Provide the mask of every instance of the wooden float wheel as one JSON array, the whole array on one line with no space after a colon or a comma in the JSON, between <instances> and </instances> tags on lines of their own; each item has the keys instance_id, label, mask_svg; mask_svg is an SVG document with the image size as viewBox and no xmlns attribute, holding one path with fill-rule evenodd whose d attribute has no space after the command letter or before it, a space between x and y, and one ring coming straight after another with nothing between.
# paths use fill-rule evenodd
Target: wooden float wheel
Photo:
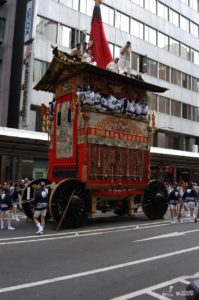
<instances>
[{"instance_id":1,"label":"wooden float wheel","mask_svg":"<svg viewBox=\"0 0 199 300\"><path fill-rule=\"evenodd\" d=\"M49 205L50 212L52 216L58 225L57 230L64 228L75 228L79 227L83 225L87 222L89 215L91 207L91 196L89 190L85 189L84 183L75 179L68 179L60 182L55 188L52 193L50 198Z\"/></svg>"},{"instance_id":2,"label":"wooden float wheel","mask_svg":"<svg viewBox=\"0 0 199 300\"><path fill-rule=\"evenodd\" d=\"M35 187L37 185L42 181L47 185L51 184L51 181L47 179L43 179L43 178L41 179L37 179L32 181L23 189L22 196L22 207L25 214L29 219L33 219L33 203L34 199ZM47 211L46 217L46 221L47 220L51 217L49 211ZM49 189L48 196L49 197L50 195L50 191Z\"/></svg>"},{"instance_id":3,"label":"wooden float wheel","mask_svg":"<svg viewBox=\"0 0 199 300\"><path fill-rule=\"evenodd\" d=\"M168 192L166 186L161 182L157 180L152 180L149 184L147 188L145 189L142 203L142 207L143 211L147 217L153 220L158 219L162 219L166 212L168 208Z\"/></svg>"}]
</instances>

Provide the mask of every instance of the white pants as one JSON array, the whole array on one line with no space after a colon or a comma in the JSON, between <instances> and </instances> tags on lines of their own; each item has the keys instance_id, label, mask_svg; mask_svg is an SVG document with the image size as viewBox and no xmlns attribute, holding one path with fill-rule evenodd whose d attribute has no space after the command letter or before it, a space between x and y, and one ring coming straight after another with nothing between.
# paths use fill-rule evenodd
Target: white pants
<instances>
[{"instance_id":1,"label":"white pants","mask_svg":"<svg viewBox=\"0 0 199 300\"><path fill-rule=\"evenodd\" d=\"M120 58L119 63L120 71L123 72L127 72L129 74L131 73L130 62L126 57L125 55L121 55Z\"/></svg>"}]
</instances>

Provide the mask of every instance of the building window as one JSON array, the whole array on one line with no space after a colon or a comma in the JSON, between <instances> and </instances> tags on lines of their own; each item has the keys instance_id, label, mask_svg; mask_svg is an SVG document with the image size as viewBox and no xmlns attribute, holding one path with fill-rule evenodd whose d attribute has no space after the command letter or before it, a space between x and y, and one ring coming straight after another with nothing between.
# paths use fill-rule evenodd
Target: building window
<instances>
[{"instance_id":1,"label":"building window","mask_svg":"<svg viewBox=\"0 0 199 300\"><path fill-rule=\"evenodd\" d=\"M179 27L179 14L178 13L171 9L169 11L169 20L170 22L178 27Z\"/></svg>"},{"instance_id":2,"label":"building window","mask_svg":"<svg viewBox=\"0 0 199 300\"><path fill-rule=\"evenodd\" d=\"M46 72L50 64L47 62L41 61L36 59L34 60L33 73L33 82L38 82L43 76Z\"/></svg>"},{"instance_id":3,"label":"building window","mask_svg":"<svg viewBox=\"0 0 199 300\"><path fill-rule=\"evenodd\" d=\"M185 31L188 32L189 32L189 20L186 18L182 16L180 16L180 28Z\"/></svg>"},{"instance_id":4,"label":"building window","mask_svg":"<svg viewBox=\"0 0 199 300\"><path fill-rule=\"evenodd\" d=\"M117 11L116 10L115 17L115 27L118 28L123 31L128 32L129 32L130 26L129 27L130 20L129 16L127 16Z\"/></svg>"},{"instance_id":5,"label":"building window","mask_svg":"<svg viewBox=\"0 0 199 300\"><path fill-rule=\"evenodd\" d=\"M159 64L159 79L164 80L168 82L170 82L170 68L167 66L160 63Z\"/></svg>"},{"instance_id":6,"label":"building window","mask_svg":"<svg viewBox=\"0 0 199 300\"><path fill-rule=\"evenodd\" d=\"M172 149L179 150L180 150L180 137L178 136L173 136L172 141Z\"/></svg>"},{"instance_id":7,"label":"building window","mask_svg":"<svg viewBox=\"0 0 199 300\"><path fill-rule=\"evenodd\" d=\"M159 32L158 33L158 47L167 51L168 51L169 47L169 40L168 36L165 35Z\"/></svg>"},{"instance_id":8,"label":"building window","mask_svg":"<svg viewBox=\"0 0 199 300\"><path fill-rule=\"evenodd\" d=\"M160 96L159 97L159 112L162 113L170 115L170 99L166 97Z\"/></svg>"},{"instance_id":9,"label":"building window","mask_svg":"<svg viewBox=\"0 0 199 300\"><path fill-rule=\"evenodd\" d=\"M1 18L0 19L0 42L4 40L5 25L5 19Z\"/></svg>"},{"instance_id":10,"label":"building window","mask_svg":"<svg viewBox=\"0 0 199 300\"><path fill-rule=\"evenodd\" d=\"M179 56L179 42L171 38L169 40L169 45L170 43L169 47L169 51L174 54L178 56Z\"/></svg>"},{"instance_id":11,"label":"building window","mask_svg":"<svg viewBox=\"0 0 199 300\"><path fill-rule=\"evenodd\" d=\"M144 0L132 0L130 1L142 7L144 7Z\"/></svg>"},{"instance_id":12,"label":"building window","mask_svg":"<svg viewBox=\"0 0 199 300\"><path fill-rule=\"evenodd\" d=\"M67 48L71 48L71 44L72 32L72 28L67 27L63 25L60 25L60 33L61 45Z\"/></svg>"},{"instance_id":13,"label":"building window","mask_svg":"<svg viewBox=\"0 0 199 300\"><path fill-rule=\"evenodd\" d=\"M145 25L145 41L146 41L154 45L156 45L156 32L157 34L156 30L153 29Z\"/></svg>"},{"instance_id":14,"label":"building window","mask_svg":"<svg viewBox=\"0 0 199 300\"><path fill-rule=\"evenodd\" d=\"M189 0L181 0L181 2L186 3L184 4L189 5Z\"/></svg>"},{"instance_id":15,"label":"building window","mask_svg":"<svg viewBox=\"0 0 199 300\"><path fill-rule=\"evenodd\" d=\"M186 60L190 60L190 48L187 46L181 43L180 46L180 57Z\"/></svg>"},{"instance_id":16,"label":"building window","mask_svg":"<svg viewBox=\"0 0 199 300\"><path fill-rule=\"evenodd\" d=\"M199 52L195 50L191 49L191 60L194 64L199 65Z\"/></svg>"},{"instance_id":17,"label":"building window","mask_svg":"<svg viewBox=\"0 0 199 300\"><path fill-rule=\"evenodd\" d=\"M131 33L132 35L137 37L141 39L143 39L143 33L144 35L143 28L144 27L143 24L133 19L131 19Z\"/></svg>"},{"instance_id":18,"label":"building window","mask_svg":"<svg viewBox=\"0 0 199 300\"><path fill-rule=\"evenodd\" d=\"M182 103L182 118L190 120L192 120L192 106L184 103Z\"/></svg>"},{"instance_id":19,"label":"building window","mask_svg":"<svg viewBox=\"0 0 199 300\"><path fill-rule=\"evenodd\" d=\"M94 1L92 0L81 0L80 3L80 12L81 12L90 16L92 16L93 12L94 5ZM77 3L77 0L76 1Z\"/></svg>"},{"instance_id":20,"label":"building window","mask_svg":"<svg viewBox=\"0 0 199 300\"><path fill-rule=\"evenodd\" d=\"M193 107L193 121L195 121L199 122L199 108L197 107Z\"/></svg>"},{"instance_id":21,"label":"building window","mask_svg":"<svg viewBox=\"0 0 199 300\"><path fill-rule=\"evenodd\" d=\"M171 114L172 116L181 117L181 102L175 100L171 100Z\"/></svg>"},{"instance_id":22,"label":"building window","mask_svg":"<svg viewBox=\"0 0 199 300\"><path fill-rule=\"evenodd\" d=\"M199 37L199 26L196 24L192 22L190 22L190 33L197 38Z\"/></svg>"},{"instance_id":23,"label":"building window","mask_svg":"<svg viewBox=\"0 0 199 300\"><path fill-rule=\"evenodd\" d=\"M120 47L116 45L115 44L114 51L114 57L118 57L119 58L120 57L120 53L121 47Z\"/></svg>"},{"instance_id":24,"label":"building window","mask_svg":"<svg viewBox=\"0 0 199 300\"><path fill-rule=\"evenodd\" d=\"M168 7L159 2L158 3L158 16L168 21Z\"/></svg>"},{"instance_id":25,"label":"building window","mask_svg":"<svg viewBox=\"0 0 199 300\"><path fill-rule=\"evenodd\" d=\"M145 1L145 8L151 12L155 14L156 14L156 7L157 1L155 0L151 0L149 1Z\"/></svg>"},{"instance_id":26,"label":"building window","mask_svg":"<svg viewBox=\"0 0 199 300\"><path fill-rule=\"evenodd\" d=\"M102 4L101 5L101 11L103 22L108 24L112 26L114 26L114 12L112 8L109 8L109 7Z\"/></svg>"},{"instance_id":27,"label":"building window","mask_svg":"<svg viewBox=\"0 0 199 300\"><path fill-rule=\"evenodd\" d=\"M80 1L74 0L60 0L60 3L72 8L76 10L80 9L79 8L78 5L79 3L78 2Z\"/></svg>"},{"instance_id":28,"label":"building window","mask_svg":"<svg viewBox=\"0 0 199 300\"><path fill-rule=\"evenodd\" d=\"M108 43L109 45L110 50L113 57L114 57L114 45L110 43Z\"/></svg>"},{"instance_id":29,"label":"building window","mask_svg":"<svg viewBox=\"0 0 199 300\"><path fill-rule=\"evenodd\" d=\"M132 51L131 60L131 68L137 71L138 72L140 72L140 55L133 52Z\"/></svg>"},{"instance_id":30,"label":"building window","mask_svg":"<svg viewBox=\"0 0 199 300\"><path fill-rule=\"evenodd\" d=\"M192 91L197 92L199 92L199 79L192 77Z\"/></svg>"},{"instance_id":31,"label":"building window","mask_svg":"<svg viewBox=\"0 0 199 300\"><path fill-rule=\"evenodd\" d=\"M171 83L175 84L179 86L181 86L181 72L175 69L171 68Z\"/></svg>"},{"instance_id":32,"label":"building window","mask_svg":"<svg viewBox=\"0 0 199 300\"><path fill-rule=\"evenodd\" d=\"M37 16L36 25L36 37L41 39L45 39L56 43L57 39L57 23L52 20L49 20L42 17Z\"/></svg>"},{"instance_id":33,"label":"building window","mask_svg":"<svg viewBox=\"0 0 199 300\"><path fill-rule=\"evenodd\" d=\"M182 74L182 87L186 88L187 89L191 90L191 76L187 74L183 73Z\"/></svg>"},{"instance_id":34,"label":"building window","mask_svg":"<svg viewBox=\"0 0 199 300\"><path fill-rule=\"evenodd\" d=\"M198 11L199 11L199 5L198 0L190 0L190 7L195 10Z\"/></svg>"},{"instance_id":35,"label":"building window","mask_svg":"<svg viewBox=\"0 0 199 300\"><path fill-rule=\"evenodd\" d=\"M157 95L155 94L151 94L153 93L147 95L147 101L149 105L149 109L152 110L157 111Z\"/></svg>"},{"instance_id":36,"label":"building window","mask_svg":"<svg viewBox=\"0 0 199 300\"><path fill-rule=\"evenodd\" d=\"M152 76L157 78L157 62L153 60L149 59L147 59L147 74L151 75Z\"/></svg>"}]
</instances>

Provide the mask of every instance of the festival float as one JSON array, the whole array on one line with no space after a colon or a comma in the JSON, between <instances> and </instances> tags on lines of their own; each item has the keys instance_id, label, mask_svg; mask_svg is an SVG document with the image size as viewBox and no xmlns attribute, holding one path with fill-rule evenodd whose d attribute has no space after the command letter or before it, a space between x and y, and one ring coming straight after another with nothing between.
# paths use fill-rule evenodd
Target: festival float
<instances>
[{"instance_id":1,"label":"festival float","mask_svg":"<svg viewBox=\"0 0 199 300\"><path fill-rule=\"evenodd\" d=\"M167 190L164 184L157 180L150 181L150 143L152 131L155 127L154 120L154 113L148 113L147 92L161 93L165 92L166 88L151 84L144 81L141 76L128 76L106 70L105 66L112 59L109 51L107 55L101 55L109 50L98 50L97 55L92 53L98 65L80 61L70 54L62 51L53 46L53 59L46 73L34 88L39 91L54 93L53 109L47 111L50 141L49 146L49 162L48 179L35 179L25 189L22 196L24 210L29 219L33 216L32 207L34 192L34 186L42 180L47 184L49 195L49 212L47 218L52 217L57 224L57 229L68 227L78 227L84 225L88 219L96 219L96 211L99 210L104 213L111 211L120 216L126 214L133 216L141 204L144 214L151 219L161 219L168 209L167 196ZM94 9L92 27L99 42L99 30L105 39L103 29L96 26L102 26L99 2ZM109 47L106 39L100 47ZM92 43L96 44L91 31Z\"/></svg>"}]
</instances>

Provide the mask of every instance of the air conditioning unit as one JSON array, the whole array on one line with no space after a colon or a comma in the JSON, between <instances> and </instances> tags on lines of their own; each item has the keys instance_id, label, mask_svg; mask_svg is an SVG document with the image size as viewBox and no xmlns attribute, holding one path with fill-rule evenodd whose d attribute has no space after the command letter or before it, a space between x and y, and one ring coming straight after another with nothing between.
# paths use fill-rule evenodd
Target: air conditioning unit
<instances>
[{"instance_id":1,"label":"air conditioning unit","mask_svg":"<svg viewBox=\"0 0 199 300\"><path fill-rule=\"evenodd\" d=\"M194 152L198 153L198 145L194 145L196 144L192 145L192 152Z\"/></svg>"}]
</instances>

